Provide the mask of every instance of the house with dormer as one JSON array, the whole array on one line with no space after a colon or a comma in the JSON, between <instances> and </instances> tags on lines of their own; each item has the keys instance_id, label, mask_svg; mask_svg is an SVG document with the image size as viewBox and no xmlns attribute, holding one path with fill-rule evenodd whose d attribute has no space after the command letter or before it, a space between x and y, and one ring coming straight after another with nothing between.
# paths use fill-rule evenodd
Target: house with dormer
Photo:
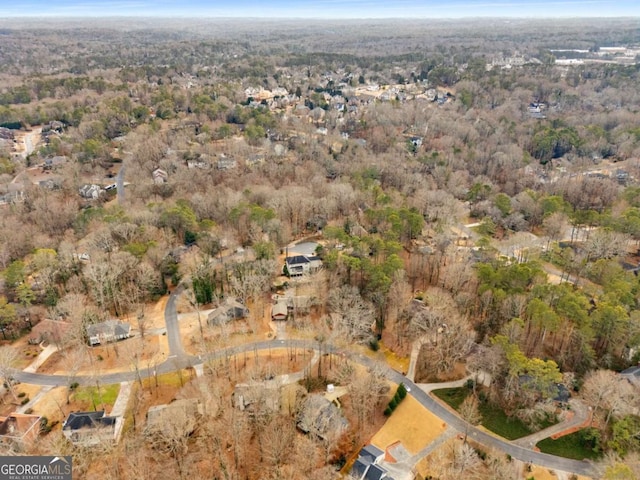
<instances>
[{"instance_id":1,"label":"house with dormer","mask_svg":"<svg viewBox=\"0 0 640 480\"><path fill-rule=\"evenodd\" d=\"M71 412L63 424L63 435L70 441L76 445L85 446L93 446L101 443L113 441L115 438L116 417L112 417L106 416L104 411L80 412Z\"/></svg>"}]
</instances>

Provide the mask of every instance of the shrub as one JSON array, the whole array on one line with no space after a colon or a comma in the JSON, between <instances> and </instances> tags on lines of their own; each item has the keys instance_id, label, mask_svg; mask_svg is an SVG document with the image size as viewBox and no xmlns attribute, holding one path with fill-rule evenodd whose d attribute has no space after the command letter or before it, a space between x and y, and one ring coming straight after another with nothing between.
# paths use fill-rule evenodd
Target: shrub
<instances>
[{"instance_id":1,"label":"shrub","mask_svg":"<svg viewBox=\"0 0 640 480\"><path fill-rule=\"evenodd\" d=\"M378 351L380 347L379 342L377 338L370 339L369 346L373 352Z\"/></svg>"},{"instance_id":2,"label":"shrub","mask_svg":"<svg viewBox=\"0 0 640 480\"><path fill-rule=\"evenodd\" d=\"M405 398L407 394L407 391L405 386L401 383L398 387L396 394L399 398L399 400L401 400Z\"/></svg>"},{"instance_id":3,"label":"shrub","mask_svg":"<svg viewBox=\"0 0 640 480\"><path fill-rule=\"evenodd\" d=\"M388 417L393 413L393 409L392 409L388 406L384 411L384 415Z\"/></svg>"},{"instance_id":4,"label":"shrub","mask_svg":"<svg viewBox=\"0 0 640 480\"><path fill-rule=\"evenodd\" d=\"M26 396L26 393L25 392L22 392L18 393L17 397L20 398L22 398Z\"/></svg>"},{"instance_id":5,"label":"shrub","mask_svg":"<svg viewBox=\"0 0 640 480\"><path fill-rule=\"evenodd\" d=\"M30 401L29 397L26 397L22 399L21 404L21 405L25 405L26 404Z\"/></svg>"}]
</instances>

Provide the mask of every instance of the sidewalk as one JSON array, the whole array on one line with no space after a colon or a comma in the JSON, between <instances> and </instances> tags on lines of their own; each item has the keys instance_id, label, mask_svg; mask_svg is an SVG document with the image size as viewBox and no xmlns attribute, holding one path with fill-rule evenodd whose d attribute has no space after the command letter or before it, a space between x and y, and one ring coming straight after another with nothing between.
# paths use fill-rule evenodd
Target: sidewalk
<instances>
[{"instance_id":1,"label":"sidewalk","mask_svg":"<svg viewBox=\"0 0 640 480\"><path fill-rule=\"evenodd\" d=\"M122 434L122 430L124 425L124 418L131 393L131 382L121 382L119 393L109 416L112 417L116 417L116 420L114 436L114 443L118 443Z\"/></svg>"},{"instance_id":2,"label":"sidewalk","mask_svg":"<svg viewBox=\"0 0 640 480\"><path fill-rule=\"evenodd\" d=\"M44 396L54 388L53 386L43 386L40 390L30 401L16 409L16 413L24 413L38 403L43 396Z\"/></svg>"}]
</instances>

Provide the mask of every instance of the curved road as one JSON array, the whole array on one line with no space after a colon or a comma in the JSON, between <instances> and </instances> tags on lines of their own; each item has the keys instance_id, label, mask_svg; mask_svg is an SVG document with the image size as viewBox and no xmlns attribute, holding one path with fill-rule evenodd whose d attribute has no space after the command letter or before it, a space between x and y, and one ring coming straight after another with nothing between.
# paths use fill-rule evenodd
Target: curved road
<instances>
[{"instance_id":1,"label":"curved road","mask_svg":"<svg viewBox=\"0 0 640 480\"><path fill-rule=\"evenodd\" d=\"M410 393L418 402L432 413L460 432L467 431L470 438L479 443L500 450L518 460L552 469L588 476L595 476L595 469L592 463L568 459L538 452L500 438L467 424L464 420L419 388L416 384L400 373L383 364L386 378L395 383L403 383L410 388ZM298 339L270 340L240 345L213 352L204 358L188 355L183 348L180 335L176 309L177 296L183 291L179 286L170 296L165 310L170 352L170 358L154 367L142 368L139 372L140 377L147 378L157 374L169 373L181 368L193 367L208 360L219 359L247 352L265 350L276 348L300 348L317 350L318 345L315 341ZM24 383L49 386L64 386L68 384L70 376L52 375L15 371L13 377ZM367 367L379 366L381 362L362 355L340 349L334 346L324 344L321 353L330 353L343 355L358 363ZM129 371L99 375L100 381L105 384L118 383L137 380L136 371ZM95 383L96 376L74 376L72 380L82 385Z\"/></svg>"}]
</instances>

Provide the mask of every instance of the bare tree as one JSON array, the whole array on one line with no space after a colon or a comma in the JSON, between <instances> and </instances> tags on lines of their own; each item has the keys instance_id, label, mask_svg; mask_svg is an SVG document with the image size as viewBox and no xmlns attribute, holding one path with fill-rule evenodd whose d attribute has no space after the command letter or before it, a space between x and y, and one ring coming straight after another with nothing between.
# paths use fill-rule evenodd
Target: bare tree
<instances>
[{"instance_id":1,"label":"bare tree","mask_svg":"<svg viewBox=\"0 0 640 480\"><path fill-rule=\"evenodd\" d=\"M366 341L372 337L373 333L372 329L374 322L374 309L370 302L363 299L357 287L349 285L344 285L330 291L328 301L328 305L332 314L331 319L334 329L338 335L344 335L348 340L361 342Z\"/></svg>"},{"instance_id":2,"label":"bare tree","mask_svg":"<svg viewBox=\"0 0 640 480\"><path fill-rule=\"evenodd\" d=\"M186 460L188 449L189 438L192 433L195 426L193 419L189 417L185 409L171 409L171 415L162 415L162 421L148 427L146 431L146 435L155 449L166 454L174 460L179 474L181 478L186 478Z\"/></svg>"},{"instance_id":3,"label":"bare tree","mask_svg":"<svg viewBox=\"0 0 640 480\"><path fill-rule=\"evenodd\" d=\"M462 403L459 408L459 413L463 420L465 420L465 430L464 443L467 444L467 439L469 427L477 425L482 419L479 409L479 405L477 397L474 395L468 395Z\"/></svg>"},{"instance_id":4,"label":"bare tree","mask_svg":"<svg viewBox=\"0 0 640 480\"><path fill-rule=\"evenodd\" d=\"M428 301L429 306L419 312L412 320L412 325L427 341L421 348L418 363L420 370L431 369L437 376L450 370L456 362L463 360L469 352L474 342L475 335L468 321L456 312L456 308L449 297L440 292L436 295L432 295Z\"/></svg>"},{"instance_id":5,"label":"bare tree","mask_svg":"<svg viewBox=\"0 0 640 480\"><path fill-rule=\"evenodd\" d=\"M630 242L631 237L627 234L601 229L599 229L591 234L584 247L587 256L587 260L595 260L603 258L610 258L623 255L627 252Z\"/></svg>"},{"instance_id":6,"label":"bare tree","mask_svg":"<svg viewBox=\"0 0 640 480\"><path fill-rule=\"evenodd\" d=\"M619 378L615 372L608 370L595 370L588 373L585 378L581 393L584 400L596 411L600 409L604 404L607 397L613 395L619 383Z\"/></svg>"},{"instance_id":7,"label":"bare tree","mask_svg":"<svg viewBox=\"0 0 640 480\"><path fill-rule=\"evenodd\" d=\"M67 382L67 389L66 400L67 406L70 402L71 393L77 385L76 380L76 376L86 358L86 350L82 348L70 348L64 351L63 362L64 368L66 372Z\"/></svg>"},{"instance_id":8,"label":"bare tree","mask_svg":"<svg viewBox=\"0 0 640 480\"><path fill-rule=\"evenodd\" d=\"M435 451L432 455L430 465L430 472L434 478L438 478L441 480L455 480L460 478L475 479L482 479L482 462L473 448L467 443L458 443L454 441L450 441Z\"/></svg>"},{"instance_id":9,"label":"bare tree","mask_svg":"<svg viewBox=\"0 0 640 480\"><path fill-rule=\"evenodd\" d=\"M295 426L291 420L281 416L275 416L272 420L260 433L260 448L264 459L273 467L278 467L291 460L291 450L295 437Z\"/></svg>"},{"instance_id":10,"label":"bare tree","mask_svg":"<svg viewBox=\"0 0 640 480\"><path fill-rule=\"evenodd\" d=\"M0 349L0 378L2 378L3 383L16 401L17 398L14 387L14 381L12 375L15 363L18 357L16 350L9 346L2 346Z\"/></svg>"}]
</instances>

